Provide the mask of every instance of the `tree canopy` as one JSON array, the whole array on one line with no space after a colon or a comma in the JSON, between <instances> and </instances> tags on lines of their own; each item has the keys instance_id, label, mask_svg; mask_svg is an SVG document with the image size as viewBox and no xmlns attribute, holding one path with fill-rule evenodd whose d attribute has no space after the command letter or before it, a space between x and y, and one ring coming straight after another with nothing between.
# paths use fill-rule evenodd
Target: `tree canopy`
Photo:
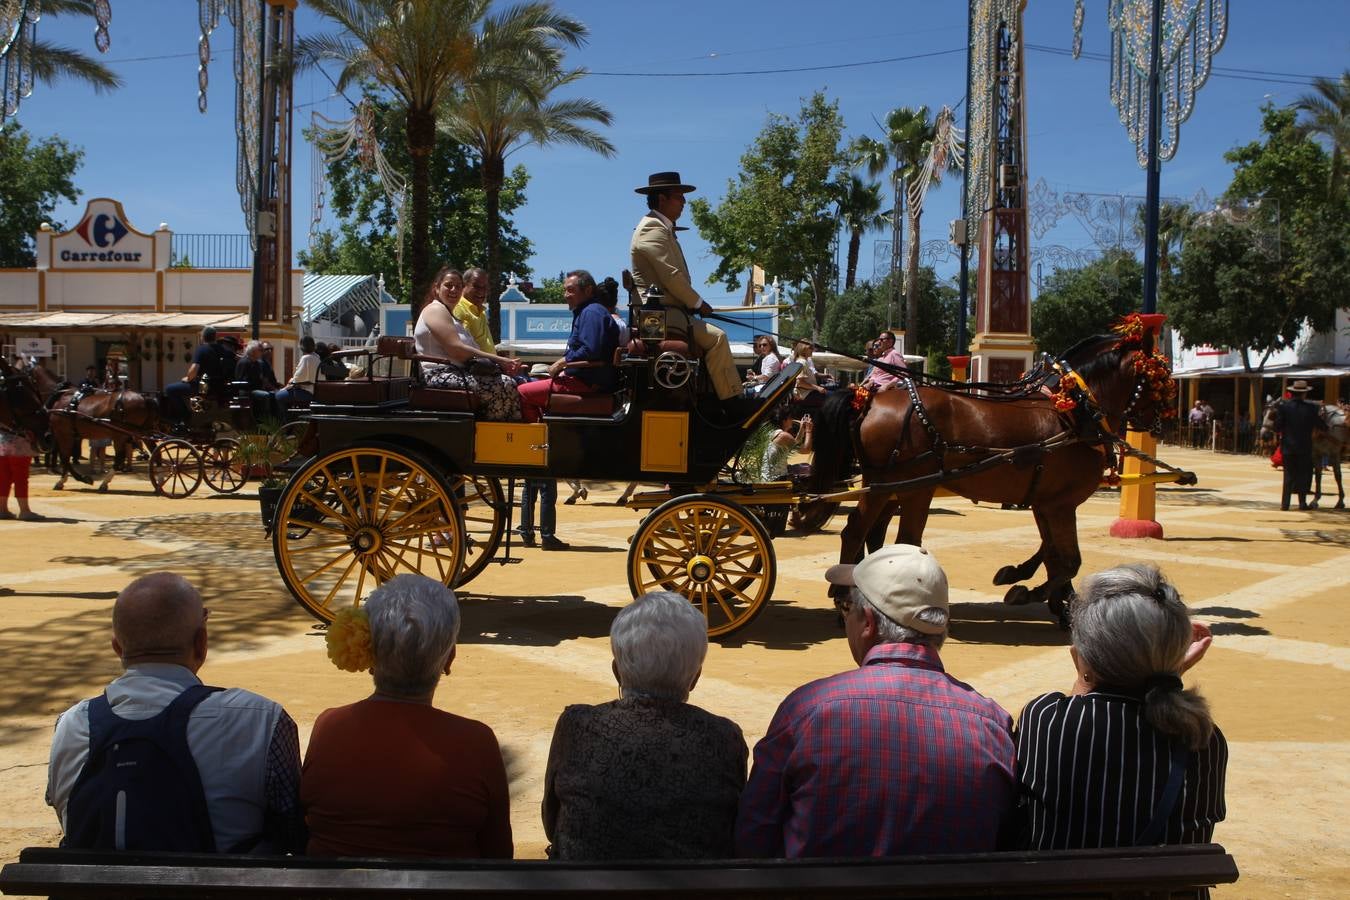
<instances>
[{"instance_id":1,"label":"tree canopy","mask_svg":"<svg viewBox=\"0 0 1350 900\"><path fill-rule=\"evenodd\" d=\"M1108 332L1111 324L1121 316L1139 309L1142 303L1143 266L1130 251L1114 248L1085 267L1074 269L1055 269L1031 306L1031 327L1033 336L1040 350L1053 353L1062 353L1082 338Z\"/></svg>"},{"instance_id":2,"label":"tree canopy","mask_svg":"<svg viewBox=\"0 0 1350 900\"><path fill-rule=\"evenodd\" d=\"M329 206L342 221L338 228L317 233L308 250L298 253L299 264L320 274L361 274L384 273L389 292L405 302L417 302L411 270L405 264L400 275L397 244L397 211L386 195L374 171L364 168L355 153L327 164ZM486 203L478 163L465 148L443 134L438 137L430 159L429 221L430 257L435 263L464 268L482 265L485 258ZM515 229L511 216L524 203L528 174L518 165L506 177L501 195L502 266L509 271L528 272L531 243ZM401 127L400 114L389 102L376 102L377 134L397 134ZM406 175L411 166L405 143L394 139L381 145L391 167Z\"/></svg>"},{"instance_id":3,"label":"tree canopy","mask_svg":"<svg viewBox=\"0 0 1350 900\"><path fill-rule=\"evenodd\" d=\"M1262 107L1262 139L1236 148L1224 156L1237 167L1224 201L1247 210L1240 218L1222 207L1198 218L1186 236L1177 277L1163 296L1163 306L1188 346L1208 344L1238 349L1248 370L1260 370L1275 350L1292 345L1305 325L1317 331L1333 328L1336 310L1350 303L1350 204L1344 192L1328 194L1331 160L1326 150L1296 126L1296 110Z\"/></svg>"},{"instance_id":4,"label":"tree canopy","mask_svg":"<svg viewBox=\"0 0 1350 900\"><path fill-rule=\"evenodd\" d=\"M49 222L60 231L63 226L51 218L60 199L74 204L80 195L73 178L83 159L83 151L73 147L57 136L34 141L17 122L12 121L0 126L0 268L27 268L36 264L34 236L42 222Z\"/></svg>"},{"instance_id":5,"label":"tree canopy","mask_svg":"<svg viewBox=\"0 0 1350 900\"><path fill-rule=\"evenodd\" d=\"M885 328L892 295L891 275L876 284L864 280L831 300L821 338L824 343L842 352L860 354L870 340ZM945 377L951 370L945 356L954 345L960 293L953 287L939 280L932 267L922 266L915 280L920 333L925 339L906 347L906 354L928 356L927 372Z\"/></svg>"},{"instance_id":6,"label":"tree canopy","mask_svg":"<svg viewBox=\"0 0 1350 900\"><path fill-rule=\"evenodd\" d=\"M721 282L731 291L739 290L741 277L754 263L791 283L809 283L812 287L814 329L818 332L824 324L833 262L832 244L838 228L835 205L840 193L839 174L846 162L840 143L844 125L836 102L829 102L821 91L806 100L795 118L774 113L741 159L738 179L729 181L725 198L714 210L705 198L691 203L693 222L721 261L707 282Z\"/></svg>"}]
</instances>

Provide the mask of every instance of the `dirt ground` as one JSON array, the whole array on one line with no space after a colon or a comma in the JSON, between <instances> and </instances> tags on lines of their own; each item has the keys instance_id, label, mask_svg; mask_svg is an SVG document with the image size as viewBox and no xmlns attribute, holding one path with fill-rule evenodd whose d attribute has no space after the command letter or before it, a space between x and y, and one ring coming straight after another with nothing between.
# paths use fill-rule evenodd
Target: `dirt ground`
<instances>
[{"instance_id":1,"label":"dirt ground","mask_svg":"<svg viewBox=\"0 0 1350 900\"><path fill-rule=\"evenodd\" d=\"M1173 577L1198 618L1212 624L1216 645L1190 678L1206 693L1231 746L1226 818L1215 835L1237 858L1242 880L1219 894L1228 897L1329 897L1350 895L1350 824L1340 810L1350 789L1350 620L1341 607L1350 601L1350 511L1280 512L1276 505L1279 476L1261 460L1163 448L1166 459L1198 471L1199 487L1158 491L1165 540L1115 541L1106 534L1119 505L1115 494L1100 493L1079 511L1086 572L1129 560L1156 561ZM109 646L109 607L118 590L136 575L158 570L178 571L199 585L211 609L211 653L202 675L208 683L243 686L281 701L300 725L302 745L321 710L369 695L369 676L341 672L328 663L316 624L289 596L277 572L250 489L233 498L199 494L179 502L155 497L144 478L118 476L106 495L83 488L52 493L53 477L40 473L33 480L33 508L51 518L45 523L0 522L0 677L10 686L0 698L0 860L11 861L23 846L56 844L60 831L43 795L52 722L69 704L98 692L120 670ZM539 814L543 769L554 721L565 704L614 698L607 633L612 616L628 599L624 555L638 515L613 504L618 486L594 484L588 501L559 508L559 535L574 545L569 553L519 549L512 564L490 567L466 591L461 646L453 675L439 688L437 705L488 722L508 755L517 855L542 857L544 840ZM1028 557L1036 545L1032 516L948 498L939 501L925 538L951 576L954 626L943 656L948 670L1016 713L1033 695L1072 684L1066 638L1040 607L1007 607L989 580L998 566ZM773 603L753 624L712 648L692 702L740 723L750 744L759 740L778 701L797 684L853 665L822 586L821 572L837 557L839 517L821 534L777 539L779 577Z\"/></svg>"}]
</instances>

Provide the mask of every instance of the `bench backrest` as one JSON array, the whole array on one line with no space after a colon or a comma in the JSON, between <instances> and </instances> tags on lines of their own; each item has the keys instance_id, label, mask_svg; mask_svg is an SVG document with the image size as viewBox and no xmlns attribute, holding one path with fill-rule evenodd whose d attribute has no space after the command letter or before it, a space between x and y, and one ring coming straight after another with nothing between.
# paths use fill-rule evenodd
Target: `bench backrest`
<instances>
[{"instance_id":1,"label":"bench backrest","mask_svg":"<svg viewBox=\"0 0 1350 900\"><path fill-rule=\"evenodd\" d=\"M537 861L481 861L305 858L175 854L116 854L31 848L0 872L0 889L9 894L56 894L70 898L120 896L295 896L391 897L433 892L440 895L509 897L614 896L793 898L881 897L1051 897L1202 896L1206 887L1236 882L1238 874L1234 859L1220 846L1211 844L1100 850L971 854L890 859L800 860L647 861L592 864Z\"/></svg>"}]
</instances>

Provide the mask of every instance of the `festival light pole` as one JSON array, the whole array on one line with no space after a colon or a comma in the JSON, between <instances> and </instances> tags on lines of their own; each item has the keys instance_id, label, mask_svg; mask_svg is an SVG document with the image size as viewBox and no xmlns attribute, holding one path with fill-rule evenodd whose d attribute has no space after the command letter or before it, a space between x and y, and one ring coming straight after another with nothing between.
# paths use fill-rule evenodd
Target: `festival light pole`
<instances>
[{"instance_id":1,"label":"festival light pole","mask_svg":"<svg viewBox=\"0 0 1350 900\"><path fill-rule=\"evenodd\" d=\"M1134 144L1138 160L1146 170L1145 235L1142 310L1148 329L1159 341L1163 317L1157 314L1159 200L1161 163L1174 157L1178 146L1180 125L1192 114L1196 94L1210 75L1213 54L1221 48L1227 35L1228 0L1108 0L1108 23L1112 35L1110 95ZM1110 534L1120 538L1163 537L1162 525L1156 521L1156 488L1150 477L1156 469L1151 462L1128 456L1124 461L1119 518L1111 525ZM1131 446L1151 457L1157 445L1151 433L1129 431L1126 438ZM1074 18L1074 57L1080 53L1084 0L1076 0Z\"/></svg>"}]
</instances>

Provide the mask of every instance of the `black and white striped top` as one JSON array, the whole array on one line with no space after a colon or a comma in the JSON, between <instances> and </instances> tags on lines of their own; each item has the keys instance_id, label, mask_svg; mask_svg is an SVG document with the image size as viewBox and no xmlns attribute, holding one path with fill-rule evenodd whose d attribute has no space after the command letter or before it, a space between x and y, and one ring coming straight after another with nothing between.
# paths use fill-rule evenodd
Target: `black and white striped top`
<instances>
[{"instance_id":1,"label":"black and white striped top","mask_svg":"<svg viewBox=\"0 0 1350 900\"><path fill-rule=\"evenodd\" d=\"M1032 849L1066 849L1132 846L1150 822L1167 784L1171 754L1168 737L1154 730L1144 718L1141 698L1120 693L1094 692L1080 697L1050 692L1030 702L1022 712L1016 731L1018 779L1020 783L1025 845ZM1169 844L1204 843L1211 841L1215 824L1225 818L1224 783L1228 753L1226 741L1216 726L1209 744L1201 751L1189 753L1180 797L1159 842Z\"/></svg>"}]
</instances>

